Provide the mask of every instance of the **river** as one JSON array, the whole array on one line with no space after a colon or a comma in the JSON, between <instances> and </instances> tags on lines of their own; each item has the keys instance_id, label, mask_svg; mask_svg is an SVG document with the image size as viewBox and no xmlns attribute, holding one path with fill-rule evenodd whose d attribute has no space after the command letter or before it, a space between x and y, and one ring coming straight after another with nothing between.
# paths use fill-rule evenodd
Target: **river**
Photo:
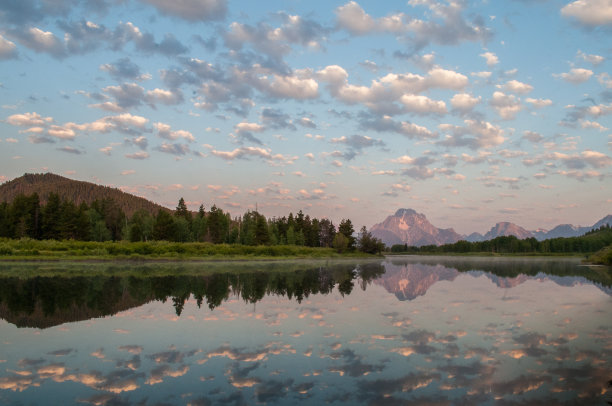
<instances>
[{"instance_id":1,"label":"river","mask_svg":"<svg viewBox=\"0 0 612 406\"><path fill-rule=\"evenodd\" d=\"M372 261L314 261L238 263L88 264L34 263L3 263L0 271L0 404L83 404L106 405L140 404L241 405L325 405L460 405L605 405L612 401L612 276L608 268L588 268L575 259L434 257L400 256Z\"/></svg>"}]
</instances>

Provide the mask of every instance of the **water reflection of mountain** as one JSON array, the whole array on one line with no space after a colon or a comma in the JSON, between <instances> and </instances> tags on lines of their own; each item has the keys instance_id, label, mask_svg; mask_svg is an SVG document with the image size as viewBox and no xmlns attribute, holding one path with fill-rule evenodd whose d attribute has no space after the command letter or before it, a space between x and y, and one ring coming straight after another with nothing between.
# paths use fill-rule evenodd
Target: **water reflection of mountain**
<instances>
[{"instance_id":1,"label":"water reflection of mountain","mask_svg":"<svg viewBox=\"0 0 612 406\"><path fill-rule=\"evenodd\" d=\"M425 295L428 289L436 283L443 280L450 281L454 280L459 274L457 270L438 265L406 264L399 265L395 263L388 262L384 264L386 272L381 278L377 279L374 283L382 286L389 292L394 294L400 300L412 300L420 296Z\"/></svg>"},{"instance_id":2,"label":"water reflection of mountain","mask_svg":"<svg viewBox=\"0 0 612 406\"><path fill-rule=\"evenodd\" d=\"M579 285L590 284L595 286L607 294L612 296L612 276L608 269L603 268L596 270L580 266L578 260L566 259L482 258L435 257L396 257L385 262L385 275L373 282L384 287L388 292L392 293L400 300L413 300L419 296L423 296L435 283L442 281L452 281L462 273L467 273L475 277L485 276L500 288L510 288L515 287L529 280L550 280L561 286L569 287Z\"/></svg>"},{"instance_id":3,"label":"water reflection of mountain","mask_svg":"<svg viewBox=\"0 0 612 406\"><path fill-rule=\"evenodd\" d=\"M250 303L255 303L267 295L285 296L300 302L311 295L331 293L335 288L343 295L349 295L357 282L362 289L385 271L379 262L356 265L347 263L294 271L264 271L221 272L203 275L183 275L147 276L145 271L142 275L120 276L107 276L98 274L94 276L53 277L37 276L25 279L14 277L0 278L0 317L19 327L46 328L65 323L112 315L154 300L165 301L171 299L177 315L181 314L186 300L193 295L199 308L204 304L211 310L220 305L231 296L237 296Z\"/></svg>"}]
</instances>

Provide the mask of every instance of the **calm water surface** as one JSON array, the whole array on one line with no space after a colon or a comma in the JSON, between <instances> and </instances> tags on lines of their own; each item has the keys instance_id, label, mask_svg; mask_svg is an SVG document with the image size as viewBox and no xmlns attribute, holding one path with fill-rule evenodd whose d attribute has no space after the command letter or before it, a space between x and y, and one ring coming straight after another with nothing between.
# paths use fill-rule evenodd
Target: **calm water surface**
<instances>
[{"instance_id":1,"label":"calm water surface","mask_svg":"<svg viewBox=\"0 0 612 406\"><path fill-rule=\"evenodd\" d=\"M0 264L0 404L84 404L107 405L137 404L246 405L256 404L413 405L606 405L612 402L612 281L610 269L582 267L578 260L395 257L373 262L263 264L110 266L106 265Z\"/></svg>"}]
</instances>

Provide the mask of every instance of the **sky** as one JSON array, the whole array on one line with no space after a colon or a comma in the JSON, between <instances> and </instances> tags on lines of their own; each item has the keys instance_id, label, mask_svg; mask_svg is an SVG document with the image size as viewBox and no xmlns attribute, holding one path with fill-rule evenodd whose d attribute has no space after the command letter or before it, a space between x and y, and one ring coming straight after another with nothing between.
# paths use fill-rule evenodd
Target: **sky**
<instances>
[{"instance_id":1,"label":"sky","mask_svg":"<svg viewBox=\"0 0 612 406\"><path fill-rule=\"evenodd\" d=\"M453 227L458 233L485 232L498 221L510 221L528 229L551 228L560 223L591 225L612 211L612 60L612 0L539 1L346 1L116 0L9 0L0 2L0 183L28 173L51 172L76 179L112 186L173 208L182 196L190 208L218 206L236 216L254 208L270 218L299 211L336 222L349 217L357 227L370 227L401 207L422 212L437 228Z\"/></svg>"}]
</instances>

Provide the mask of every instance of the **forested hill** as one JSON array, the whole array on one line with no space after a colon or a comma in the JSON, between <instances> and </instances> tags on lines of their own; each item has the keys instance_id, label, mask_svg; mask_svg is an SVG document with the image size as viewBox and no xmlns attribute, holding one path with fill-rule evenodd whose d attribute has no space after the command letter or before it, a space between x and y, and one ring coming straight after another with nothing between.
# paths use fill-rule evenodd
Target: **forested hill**
<instances>
[{"instance_id":1,"label":"forested hill","mask_svg":"<svg viewBox=\"0 0 612 406\"><path fill-rule=\"evenodd\" d=\"M43 174L26 174L0 185L0 202L11 202L19 195L31 195L35 193L39 195L41 204L46 204L49 194L56 193L61 200L70 201L78 205L84 202L89 205L96 200L112 199L126 215L132 216L134 212L142 209L153 215L157 213L159 209L170 210L163 207L146 199L129 194L118 189L83 181L74 180L51 173Z\"/></svg>"}]
</instances>

